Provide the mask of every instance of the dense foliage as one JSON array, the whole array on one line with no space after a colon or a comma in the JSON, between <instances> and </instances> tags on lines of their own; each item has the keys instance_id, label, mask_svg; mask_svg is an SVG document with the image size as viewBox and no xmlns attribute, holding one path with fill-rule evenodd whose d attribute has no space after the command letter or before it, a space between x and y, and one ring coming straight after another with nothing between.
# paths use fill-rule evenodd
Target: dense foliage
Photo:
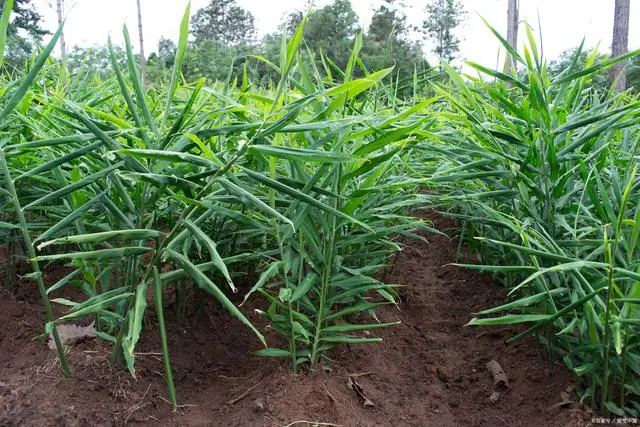
<instances>
[{"instance_id":1,"label":"dense foliage","mask_svg":"<svg viewBox=\"0 0 640 427\"><path fill-rule=\"evenodd\" d=\"M601 92L596 86L601 71L639 52L633 52L621 58L598 60L596 52L584 58L581 47L576 50L568 67L555 76L549 73L529 32L529 46L522 57L504 42L524 70L518 79L471 64L487 75L488 81L477 79L465 82L446 66L454 85L451 92L439 92L451 105L445 115L448 124L439 134L440 143L425 149L441 159L430 179L445 196L437 198L437 203L452 216L462 221L462 233L482 264L464 266L498 274L508 287L512 300L503 306L485 309L469 325L498 325L524 323L532 326L511 340L533 333L576 374L580 396L600 410L637 415L640 410L638 374L640 370L638 347L640 257L637 250L640 233L640 180L638 176L638 122L640 104L626 93Z\"/></svg>"},{"instance_id":2,"label":"dense foliage","mask_svg":"<svg viewBox=\"0 0 640 427\"><path fill-rule=\"evenodd\" d=\"M203 80L184 86L177 84L187 47L189 10L184 17L169 85L158 91L144 91L126 30L125 68L121 64L118 51L109 45L109 57L115 76L104 81L97 72L86 79L61 79L65 70L47 58L60 33L56 34L12 92L5 92L0 157L2 176L2 230L22 242L49 317L46 330L55 336L64 370L68 371L55 326L84 317L94 317L99 338L112 343L114 361L124 363L135 376L134 349L142 331L148 293L152 288L169 380L172 374L164 332L163 297L168 291L177 298L177 307L184 307L184 294L191 286L211 295L257 335L256 348L258 355L287 357L293 370L314 368L335 345L378 342L374 330L395 324L394 319L378 319L375 308L397 302L396 285L383 283L375 277L389 255L400 248L397 237L430 228L405 213L421 198L415 194L417 180L409 179L408 159L429 118L417 107L410 115L391 107L392 90L381 82L393 69L385 69L354 78L362 37L356 39L351 58L338 83L322 75L299 54L305 20L283 49L276 69L279 80L273 92L253 86L246 72L239 89L222 83L205 88ZM282 348L272 347L227 294L241 290L246 293L245 300L258 294L267 304L263 313L288 344ZM71 272L54 284L44 282L40 269L71 267ZM250 288L239 288L234 279L253 270L260 276ZM78 287L86 295L81 301L58 297L68 287ZM68 306L68 314L54 319L51 302Z\"/></svg>"},{"instance_id":3,"label":"dense foliage","mask_svg":"<svg viewBox=\"0 0 640 427\"><path fill-rule=\"evenodd\" d=\"M82 318L93 318L99 338L112 344L114 359L135 374L134 350L145 325L158 325L171 400L176 403L164 322L165 296L175 297L178 313L185 316L185 294L192 288L210 295L256 335L256 354L284 358L294 372L318 369L335 345L376 343L375 329L393 326L395 318L379 319L378 306L398 303L397 285L384 283L378 275L392 252L402 249L401 236L423 239L419 231L438 232L410 215L412 208L430 206L460 221L462 239L480 262L463 266L493 273L508 287L511 298L506 304L477 313L468 325L530 324L515 340L531 332L575 373L580 396L601 412L640 415L640 355L638 337L640 290L640 179L637 166L640 104L631 93L614 94L600 80L603 70L638 53L611 59L578 50L567 57L567 67L548 66L529 33L529 45L520 55L494 31L520 66L519 76L508 75L471 63L483 77L464 79L447 63L441 65L449 80L422 80L414 68L407 78L388 79L402 66L371 68L364 61L371 43L385 43L380 28L403 20L384 4L367 34L354 35L348 54L337 62L304 47L304 35L313 28L312 16L296 18L282 29L289 37L274 36L273 55L233 69L221 81L182 83L181 74L190 67L189 48L225 49L217 40L189 45L189 9L183 18L178 45L164 41L162 53L153 59L164 69L161 82L143 88L128 36L122 52L110 45L90 59L92 67L77 65L74 74L50 58L60 30L17 80L3 77L0 99L0 241L9 245L11 260L23 258L32 269L24 278L38 286L48 318L45 331L54 335L64 372L70 372L55 326ZM264 337L229 294L242 291L246 303L250 298L281 338ZM41 271L65 265L71 272L54 283L46 283ZM393 50L413 48L401 32L385 38ZM70 286L80 289L84 296L74 300L61 297ZM52 303L68 307L63 317L54 318ZM349 23L347 2L339 1L341 19ZM153 303L157 322L142 322ZM7 33L8 19L1 19L0 31ZM271 70L265 82L259 67ZM238 277L256 278L249 285Z\"/></svg>"}]
</instances>

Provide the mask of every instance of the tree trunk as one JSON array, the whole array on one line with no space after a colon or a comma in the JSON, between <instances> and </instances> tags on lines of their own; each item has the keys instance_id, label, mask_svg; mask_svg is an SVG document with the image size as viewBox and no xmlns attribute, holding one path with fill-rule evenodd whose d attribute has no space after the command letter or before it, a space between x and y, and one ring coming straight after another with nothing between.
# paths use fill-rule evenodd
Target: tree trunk
<instances>
[{"instance_id":1,"label":"tree trunk","mask_svg":"<svg viewBox=\"0 0 640 427\"><path fill-rule=\"evenodd\" d=\"M141 5L140 0L137 0L138 27L139 34L140 52L140 64L141 80L144 85L145 78L146 64L144 52L143 28L142 24L142 20Z\"/></svg>"},{"instance_id":2,"label":"tree trunk","mask_svg":"<svg viewBox=\"0 0 640 427\"><path fill-rule=\"evenodd\" d=\"M507 42L511 45L517 50L518 21L519 21L519 0L508 0L508 9L507 13L508 17L507 26ZM507 72L510 73L512 69L516 71L517 64L515 60L512 56L507 53Z\"/></svg>"},{"instance_id":3,"label":"tree trunk","mask_svg":"<svg viewBox=\"0 0 640 427\"><path fill-rule=\"evenodd\" d=\"M57 17L59 26L62 24L64 12L64 0L57 0ZM64 63L66 63L66 56L67 56L65 40L64 35L64 30L60 35L60 43L61 57Z\"/></svg>"},{"instance_id":4,"label":"tree trunk","mask_svg":"<svg viewBox=\"0 0 640 427\"><path fill-rule=\"evenodd\" d=\"M615 0L615 7L612 46L612 56L617 57L626 53L628 49L629 17L630 11L630 0ZM617 92L623 92L626 88L626 60L614 65L611 70L612 77L616 82L615 88Z\"/></svg>"}]
</instances>

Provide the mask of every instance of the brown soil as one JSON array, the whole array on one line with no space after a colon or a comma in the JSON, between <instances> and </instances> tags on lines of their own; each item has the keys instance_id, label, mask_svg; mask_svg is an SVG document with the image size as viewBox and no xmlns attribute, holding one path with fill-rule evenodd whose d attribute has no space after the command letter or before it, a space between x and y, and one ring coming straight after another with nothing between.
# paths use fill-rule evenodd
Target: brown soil
<instances>
[{"instance_id":1,"label":"brown soil","mask_svg":"<svg viewBox=\"0 0 640 427\"><path fill-rule=\"evenodd\" d=\"M72 379L63 379L53 350L34 338L41 333L44 315L32 284L23 284L21 290L0 291L0 409L0 425L63 425L67 426L141 424L236 426L328 425L361 426L564 426L585 425L590 416L575 404L560 406L562 392L571 384L571 376L562 365L546 360L532 338L507 345L503 341L517 332L518 328L464 328L472 312L500 304L506 295L489 277L447 265L455 260L455 243L443 236L428 236L430 243L409 242L386 281L405 285L401 292L403 300L398 308L390 307L378 312L381 321L401 320L403 324L380 332L385 342L373 345L336 348L325 372L292 376L281 361L256 357L249 354L260 345L250 332L215 304L207 302L188 322L178 322L167 309L168 332L180 407L175 414L166 400L157 326L152 318L137 349L137 380L107 364L108 349L92 340L70 348L68 355L73 372ZM495 390L485 364L495 359L507 374L511 388L501 391L497 402L491 403L490 397ZM347 384L352 374L374 406L364 407L362 398ZM453 223L436 218L436 227L453 233Z\"/></svg>"}]
</instances>

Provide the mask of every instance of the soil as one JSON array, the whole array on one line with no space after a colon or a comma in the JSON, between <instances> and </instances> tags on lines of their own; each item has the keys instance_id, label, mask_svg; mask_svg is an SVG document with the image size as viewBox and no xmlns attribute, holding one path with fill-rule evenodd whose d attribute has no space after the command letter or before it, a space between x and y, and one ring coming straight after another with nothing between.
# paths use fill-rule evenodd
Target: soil
<instances>
[{"instance_id":1,"label":"soil","mask_svg":"<svg viewBox=\"0 0 640 427\"><path fill-rule=\"evenodd\" d=\"M250 353L261 347L254 335L211 300L186 321L178 321L170 308L166 311L169 341L179 402L177 413L168 402L160 353L160 342L154 317L149 320L137 349L136 379L108 364L108 348L94 340L82 342L67 349L73 376L69 380L62 376L55 352L35 337L42 333L44 315L34 285L25 281L20 288L0 290L0 425L66 426L139 424L144 425L277 426L290 425L407 426L585 426L592 417L576 403L560 404L573 379L563 365L547 360L533 337L507 345L504 341L521 330L517 327L497 328L464 327L474 312L503 303L506 293L488 276L447 265L456 259L456 242L444 236L428 235L429 243L409 241L385 281L401 284L402 304L377 311L381 322L400 320L402 324L378 332L384 343L336 348L330 355L331 360L320 373L291 375L282 360L258 358ZM509 388L496 389L485 365L493 359L499 363L508 377ZM435 226L446 233L455 233L455 223L434 216ZM373 406L364 406L364 400L348 383L355 380ZM45 277L50 283L66 272L61 271ZM251 305L244 313L254 314Z\"/></svg>"}]
</instances>

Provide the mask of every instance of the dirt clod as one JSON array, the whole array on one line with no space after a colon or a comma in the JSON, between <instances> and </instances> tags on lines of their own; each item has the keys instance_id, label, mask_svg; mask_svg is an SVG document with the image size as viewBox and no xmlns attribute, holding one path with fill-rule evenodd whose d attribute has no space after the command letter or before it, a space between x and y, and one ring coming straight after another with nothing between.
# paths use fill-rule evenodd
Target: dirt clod
<instances>
[{"instance_id":1,"label":"dirt clod","mask_svg":"<svg viewBox=\"0 0 640 427\"><path fill-rule=\"evenodd\" d=\"M492 377L494 387L498 389L501 388L509 388L509 381L507 376L502 368L498 362L494 360L492 360L485 365Z\"/></svg>"},{"instance_id":2,"label":"dirt clod","mask_svg":"<svg viewBox=\"0 0 640 427\"><path fill-rule=\"evenodd\" d=\"M439 380L446 383L447 382L449 381L449 377L439 366L436 370L436 374Z\"/></svg>"}]
</instances>

